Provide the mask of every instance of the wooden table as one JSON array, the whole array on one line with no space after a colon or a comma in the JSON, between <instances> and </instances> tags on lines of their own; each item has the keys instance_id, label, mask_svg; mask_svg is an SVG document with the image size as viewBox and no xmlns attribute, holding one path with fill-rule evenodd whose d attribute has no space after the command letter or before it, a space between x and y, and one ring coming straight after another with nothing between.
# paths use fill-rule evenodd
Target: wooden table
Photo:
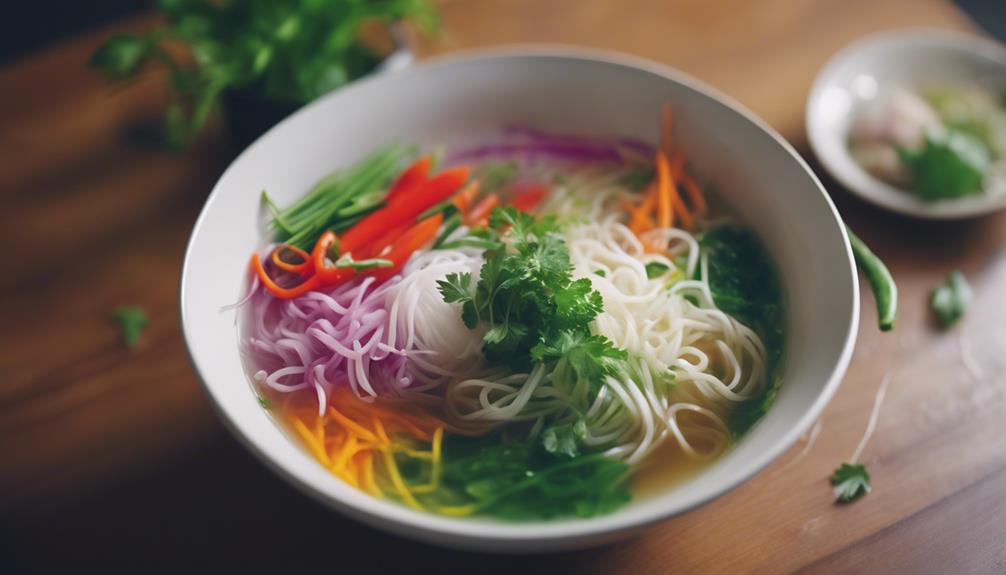
<instances>
[{"instance_id":1,"label":"wooden table","mask_svg":"<svg viewBox=\"0 0 1006 575\"><path fill-rule=\"evenodd\" d=\"M54 47L0 71L0 189L4 206L0 216L7 256L0 282L0 338L0 572L195 570L242 565L282 572L300 566L340 569L346 562L404 571L716 572L739 573L811 572L952 573L1006 571L1006 262L1006 215L959 223L935 224L902 219L864 205L830 185L843 215L889 263L903 290L898 330L886 336L877 332L867 292L858 349L842 387L824 413L819 439L799 462L800 444L755 479L703 508L655 527L633 540L599 549L542 557L492 558L422 546L367 529L322 508L281 482L240 447L218 422L187 364L178 324L176 293L183 246L202 201L235 151L214 122L203 139L183 154L165 153L142 136L165 103L164 82L150 77L121 90L109 88L82 65L108 29ZM866 32L910 24L970 29L971 25L950 3L915 0L780 0L769 2L565 0L483 0L445 3L443 36L421 46L424 54L513 41L558 41L625 50L667 62L711 83L755 110L806 153L802 105L815 72L835 49ZM835 506L827 480L832 468L850 456L866 425L878 384L887 373L894 378L875 433L864 454L874 479L874 492L855 505ZM955 267L965 271L977 292L973 312L950 334L934 330L927 309L927 291ZM151 324L138 351L124 350L109 313L126 302L149 309ZM143 18L113 28L128 29L149 23ZM977 367L965 370L961 352Z\"/></svg>"}]
</instances>

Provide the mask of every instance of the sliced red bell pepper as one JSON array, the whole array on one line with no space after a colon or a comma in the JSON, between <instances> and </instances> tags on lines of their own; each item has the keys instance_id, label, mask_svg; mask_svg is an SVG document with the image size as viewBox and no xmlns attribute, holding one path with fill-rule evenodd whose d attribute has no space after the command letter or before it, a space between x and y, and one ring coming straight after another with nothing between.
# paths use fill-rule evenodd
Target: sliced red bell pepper
<instances>
[{"instance_id":1,"label":"sliced red bell pepper","mask_svg":"<svg viewBox=\"0 0 1006 575\"><path fill-rule=\"evenodd\" d=\"M389 189L386 201L390 202L395 198L401 196L407 196L418 186L427 180L427 175L432 163L432 158L429 156L423 156L404 171L400 175Z\"/></svg>"},{"instance_id":2,"label":"sliced red bell pepper","mask_svg":"<svg viewBox=\"0 0 1006 575\"><path fill-rule=\"evenodd\" d=\"M393 243L389 252L381 257L390 261L394 264L390 267L367 269L364 274L374 277L380 282L386 281L399 272L412 254L424 245L434 239L443 221L443 214L439 213L420 222L409 229Z\"/></svg>"},{"instance_id":3,"label":"sliced red bell pepper","mask_svg":"<svg viewBox=\"0 0 1006 575\"><path fill-rule=\"evenodd\" d=\"M381 257L381 252L388 248L401 236L415 224L412 221L393 228L392 228L366 248L361 251L355 259L377 258Z\"/></svg>"},{"instance_id":4,"label":"sliced red bell pepper","mask_svg":"<svg viewBox=\"0 0 1006 575\"><path fill-rule=\"evenodd\" d=\"M322 285L333 285L349 279L354 276L355 270L348 268L338 268L326 265L326 259L332 247L339 239L333 231L326 231L318 240L311 254L311 260L314 264L315 270L315 275Z\"/></svg>"},{"instance_id":5,"label":"sliced red bell pepper","mask_svg":"<svg viewBox=\"0 0 1006 575\"><path fill-rule=\"evenodd\" d=\"M531 183L518 185L514 189L514 194L510 202L513 207L522 212L529 212L535 208L547 194L547 188L541 184Z\"/></svg>"},{"instance_id":6,"label":"sliced red bell pepper","mask_svg":"<svg viewBox=\"0 0 1006 575\"><path fill-rule=\"evenodd\" d=\"M347 231L341 239L340 248L343 253L357 251L369 245L383 235L389 229L411 221L427 209L452 195L468 180L469 172L468 168L460 167L442 172L424 182L411 193L397 197L385 206L371 213Z\"/></svg>"}]
</instances>

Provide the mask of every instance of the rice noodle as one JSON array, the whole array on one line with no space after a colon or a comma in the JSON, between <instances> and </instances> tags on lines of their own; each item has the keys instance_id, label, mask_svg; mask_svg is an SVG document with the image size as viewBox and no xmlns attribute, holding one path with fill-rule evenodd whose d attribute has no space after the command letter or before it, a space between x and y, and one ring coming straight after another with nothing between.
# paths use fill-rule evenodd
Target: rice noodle
<instances>
[{"instance_id":1,"label":"rice noodle","mask_svg":"<svg viewBox=\"0 0 1006 575\"><path fill-rule=\"evenodd\" d=\"M713 458L727 447L730 435L725 418L734 407L758 395L767 383L766 349L759 335L716 307L709 288L707 267L694 236L680 229L656 230L666 242L666 254L647 254L632 232L612 216L605 216L619 191L614 178L570 178L567 193L554 195L544 210L587 215L564 231L576 277L587 277L604 300L604 311L595 319L591 330L629 352L631 368L619 376L608 377L600 393L592 398L587 390L570 387L570 378L562 376L564 359L547 372L540 364L527 373L498 373L451 383L447 389L448 413L458 419L485 421L495 425L517 421L539 421L546 416L559 417L568 413L586 413L587 444L633 465L671 436L693 458ZM661 263L671 271L654 279L647 278L646 263ZM698 304L688 300L688 295L697 296Z\"/></svg>"}]
</instances>

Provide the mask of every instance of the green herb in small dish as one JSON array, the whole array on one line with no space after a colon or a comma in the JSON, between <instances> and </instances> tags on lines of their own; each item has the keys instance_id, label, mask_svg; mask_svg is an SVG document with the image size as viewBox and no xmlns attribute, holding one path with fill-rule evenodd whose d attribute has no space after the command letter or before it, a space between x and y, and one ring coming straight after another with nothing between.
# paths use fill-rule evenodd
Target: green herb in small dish
<instances>
[{"instance_id":1,"label":"green herb in small dish","mask_svg":"<svg viewBox=\"0 0 1006 575\"><path fill-rule=\"evenodd\" d=\"M898 150L902 160L914 175L914 188L921 198L927 200L935 200L961 197L973 194L981 193L986 170L990 162L989 152L979 139L967 132L952 130L941 132L931 132L926 135L925 147L921 151L915 152L902 148Z\"/></svg>"}]
</instances>

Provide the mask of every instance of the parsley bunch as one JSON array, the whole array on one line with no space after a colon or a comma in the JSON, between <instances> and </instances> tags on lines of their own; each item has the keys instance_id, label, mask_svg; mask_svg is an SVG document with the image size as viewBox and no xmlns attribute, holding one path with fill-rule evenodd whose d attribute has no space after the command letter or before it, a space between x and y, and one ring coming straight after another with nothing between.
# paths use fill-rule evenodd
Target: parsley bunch
<instances>
[{"instance_id":1,"label":"parsley bunch","mask_svg":"<svg viewBox=\"0 0 1006 575\"><path fill-rule=\"evenodd\" d=\"M616 372L627 356L626 351L615 348L608 339L590 333L589 324L603 308L602 298L587 278L574 280L568 249L561 237L556 234L557 224L552 217L536 219L511 207L495 209L489 218L489 229L500 241L501 247L486 250L478 282L469 273L449 274L437 284L445 302L462 304L462 319L468 328L474 329L482 322L490 326L483 339L483 351L487 360L516 369L527 369L531 364L566 359L578 378L600 385L603 377Z\"/></svg>"},{"instance_id":2,"label":"parsley bunch","mask_svg":"<svg viewBox=\"0 0 1006 575\"><path fill-rule=\"evenodd\" d=\"M167 18L167 25L143 35L120 34L109 38L91 57L91 66L115 80L124 80L135 76L146 63L159 63L167 69L175 95L165 118L169 143L177 146L186 143L201 129L221 92L227 89L249 89L267 100L300 104L305 103L372 71L382 57L359 40L360 27L367 22L391 22L408 18L430 29L436 24L435 12L424 0L161 0L158 6ZM191 58L179 58L179 50L172 49L172 44L185 46L191 54Z\"/></svg>"}]
</instances>

